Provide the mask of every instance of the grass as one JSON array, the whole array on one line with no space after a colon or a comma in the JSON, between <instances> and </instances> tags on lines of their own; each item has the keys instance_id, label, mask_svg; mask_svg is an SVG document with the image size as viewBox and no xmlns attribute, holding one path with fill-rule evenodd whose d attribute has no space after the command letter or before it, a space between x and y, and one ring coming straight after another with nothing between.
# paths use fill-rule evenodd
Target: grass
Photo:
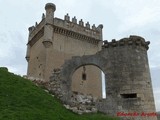
<instances>
[{"instance_id":1,"label":"grass","mask_svg":"<svg viewBox=\"0 0 160 120\"><path fill-rule=\"evenodd\" d=\"M119 120L115 118L107 117L106 115L99 113L95 114L91 114L79 115L72 112L64 108L62 104L54 97L54 99L51 95L40 88L34 85L32 82L21 77L8 72L5 68L0 68L0 120Z\"/></svg>"}]
</instances>

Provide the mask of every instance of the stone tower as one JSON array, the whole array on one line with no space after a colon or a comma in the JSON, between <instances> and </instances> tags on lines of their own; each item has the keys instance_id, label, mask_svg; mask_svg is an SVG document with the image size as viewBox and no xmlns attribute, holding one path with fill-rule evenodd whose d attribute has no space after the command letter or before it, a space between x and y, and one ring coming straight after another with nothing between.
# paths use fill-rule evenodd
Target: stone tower
<instances>
[{"instance_id":1,"label":"stone tower","mask_svg":"<svg viewBox=\"0 0 160 120\"><path fill-rule=\"evenodd\" d=\"M71 89L71 85L72 81L71 77L74 71L80 66L90 64L97 66L103 71L105 75L106 85L106 99L100 99L97 103L97 109L100 111L110 115L117 116L124 118L123 120L157 120L153 93L149 67L147 53L149 46L150 42L141 37L132 35L128 38L124 38L117 41L114 38L111 42L105 41L102 47L103 49L95 54L86 56L72 58L71 60L66 61L62 68L60 72L61 78L61 100L65 103L72 105L72 99L73 93Z\"/></svg>"},{"instance_id":2,"label":"stone tower","mask_svg":"<svg viewBox=\"0 0 160 120\"><path fill-rule=\"evenodd\" d=\"M28 65L27 76L31 79L41 80L44 81L48 81L50 76L52 75L53 69L58 68L64 64L65 60L70 59L74 56L79 56L95 54L97 52L101 50L102 40L102 30L103 26L100 24L97 28L94 24L91 28L89 22L88 22L84 25L82 18L77 24L77 20L74 16L71 21L69 16L68 14L64 16L64 20L57 18L54 17L54 13L56 10L56 6L52 3L47 3L45 7L46 13L47 14L42 14L42 19L40 23L36 22L35 26L29 27L29 34L27 48L26 60L28 61ZM101 87L102 89L101 76L101 71L97 68L95 68L91 66L84 68L88 70L86 74L88 75L87 79L92 79L92 82L86 81L85 85L86 87L80 92L84 92L84 91L88 94L92 94L95 96L100 97L102 96L102 92ZM83 79L77 75L79 74L75 75L73 79L77 79L73 82L72 90L74 91L79 91L80 89L77 84ZM77 72L82 75L82 69L81 69ZM93 82L94 84L94 91L93 88Z\"/></svg>"}]
</instances>

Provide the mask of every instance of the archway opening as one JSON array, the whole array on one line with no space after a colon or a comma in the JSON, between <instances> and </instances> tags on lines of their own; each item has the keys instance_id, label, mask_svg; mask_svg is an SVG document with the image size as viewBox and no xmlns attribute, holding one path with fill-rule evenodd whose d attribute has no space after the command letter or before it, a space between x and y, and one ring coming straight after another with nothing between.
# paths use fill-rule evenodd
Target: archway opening
<instances>
[{"instance_id":1,"label":"archway opening","mask_svg":"<svg viewBox=\"0 0 160 120\"><path fill-rule=\"evenodd\" d=\"M74 72L72 76L72 83L71 87L72 91L88 95L91 95L98 98L106 98L106 90L105 75L103 71L101 69L94 65L83 65L80 67L75 71Z\"/></svg>"}]
</instances>

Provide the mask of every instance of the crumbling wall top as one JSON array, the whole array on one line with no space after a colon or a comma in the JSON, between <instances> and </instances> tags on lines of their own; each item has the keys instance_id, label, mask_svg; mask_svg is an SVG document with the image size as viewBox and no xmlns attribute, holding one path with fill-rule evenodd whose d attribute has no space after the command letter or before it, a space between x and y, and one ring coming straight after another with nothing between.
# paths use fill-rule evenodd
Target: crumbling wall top
<instances>
[{"instance_id":1,"label":"crumbling wall top","mask_svg":"<svg viewBox=\"0 0 160 120\"><path fill-rule=\"evenodd\" d=\"M108 40L103 41L103 45L102 48L105 49L103 48L108 48L120 46L126 46L127 45L132 46L130 45L141 46L143 49L144 47L147 51L149 48L150 41L145 41L145 39L139 36L132 35L128 38L123 38L117 41L114 39L113 38L111 42L108 42Z\"/></svg>"}]
</instances>

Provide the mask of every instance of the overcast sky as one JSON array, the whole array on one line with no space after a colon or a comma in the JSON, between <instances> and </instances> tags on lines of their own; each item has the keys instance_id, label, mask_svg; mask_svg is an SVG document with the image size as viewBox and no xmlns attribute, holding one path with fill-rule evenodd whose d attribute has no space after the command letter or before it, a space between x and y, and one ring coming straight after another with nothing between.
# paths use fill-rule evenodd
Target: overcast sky
<instances>
[{"instance_id":1,"label":"overcast sky","mask_svg":"<svg viewBox=\"0 0 160 120\"><path fill-rule=\"evenodd\" d=\"M151 41L150 48L148 51L149 62L151 70L151 75L153 83L153 86L157 111L160 111L160 83L159 79L160 69L160 23L160 0L0 0L0 66L4 66L8 67L11 72L22 75L26 74L27 67L27 63L25 59L26 49L26 44L28 40L28 27L35 25L35 22L40 22L42 13L45 13L44 7L47 2L52 2L56 4L55 18L56 17L63 19L65 14L69 13L70 17L76 16L78 20L82 19L86 22L89 21L91 25L95 23L97 27L100 23L104 25L103 32L103 40L119 39L125 37L129 37L129 35L138 35L144 37L147 41Z\"/></svg>"}]
</instances>

